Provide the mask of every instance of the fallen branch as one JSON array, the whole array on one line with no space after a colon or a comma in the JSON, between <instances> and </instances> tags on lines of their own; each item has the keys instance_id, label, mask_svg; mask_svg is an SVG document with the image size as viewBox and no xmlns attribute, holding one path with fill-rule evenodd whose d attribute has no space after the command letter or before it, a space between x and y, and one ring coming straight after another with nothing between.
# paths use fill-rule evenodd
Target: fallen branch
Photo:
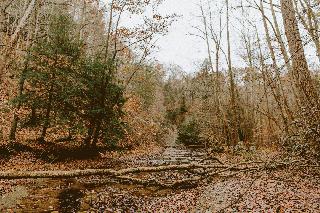
<instances>
[{"instance_id":1,"label":"fallen branch","mask_svg":"<svg viewBox=\"0 0 320 213\"><path fill-rule=\"evenodd\" d=\"M200 163L202 163L208 160L217 161L219 164L224 165L224 163L218 158L214 156L211 155L206 158L201 160Z\"/></svg>"},{"instance_id":2,"label":"fallen branch","mask_svg":"<svg viewBox=\"0 0 320 213\"><path fill-rule=\"evenodd\" d=\"M197 184L201 179L202 181L202 177L198 177L188 178L171 182L168 183L159 181L160 180L153 179L143 180L145 179L136 178L129 176L119 176L115 178L123 182L127 182L141 185L146 186L156 186L164 188L175 188L188 185L197 185Z\"/></svg>"},{"instance_id":3,"label":"fallen branch","mask_svg":"<svg viewBox=\"0 0 320 213\"><path fill-rule=\"evenodd\" d=\"M262 177L262 175L258 175L257 177L253 179L248 187L246 187L246 190L242 193L240 193L240 194L235 200L231 201L231 203L218 211L218 213L223 212L229 208L232 207L241 201L241 200L251 189L254 184L258 179Z\"/></svg>"},{"instance_id":4,"label":"fallen branch","mask_svg":"<svg viewBox=\"0 0 320 213\"><path fill-rule=\"evenodd\" d=\"M108 169L86 169L88 170L83 170L63 171L12 171L0 172L0 179L28 179L47 178L70 178L87 176L100 175L114 175L115 171L116 170Z\"/></svg>"}]
</instances>

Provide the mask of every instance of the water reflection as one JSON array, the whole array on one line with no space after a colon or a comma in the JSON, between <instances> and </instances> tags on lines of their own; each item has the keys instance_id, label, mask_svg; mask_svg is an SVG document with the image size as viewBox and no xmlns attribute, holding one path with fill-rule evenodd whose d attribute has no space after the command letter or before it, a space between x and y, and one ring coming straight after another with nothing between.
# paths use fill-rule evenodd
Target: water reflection
<instances>
[{"instance_id":1,"label":"water reflection","mask_svg":"<svg viewBox=\"0 0 320 213\"><path fill-rule=\"evenodd\" d=\"M63 189L65 190L61 191L58 197L59 201L59 212L66 213L72 213L77 212L80 210L81 204L81 199L83 198L84 194L85 193L81 192L80 188L74 187L70 187L67 189Z\"/></svg>"}]
</instances>

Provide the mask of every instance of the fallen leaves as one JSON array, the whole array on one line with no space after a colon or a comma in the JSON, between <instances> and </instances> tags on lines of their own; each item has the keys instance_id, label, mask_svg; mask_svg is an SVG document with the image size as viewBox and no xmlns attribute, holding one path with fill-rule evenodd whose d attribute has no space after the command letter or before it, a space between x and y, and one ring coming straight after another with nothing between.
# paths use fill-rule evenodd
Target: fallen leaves
<instances>
[{"instance_id":1,"label":"fallen leaves","mask_svg":"<svg viewBox=\"0 0 320 213\"><path fill-rule=\"evenodd\" d=\"M57 211L61 202L58 198L63 191L71 192L75 185L81 185L77 190L83 194L81 198L68 194L68 199L76 198L81 204L77 207L80 211L107 212L199 212L212 212L320 212L320 182L313 172L318 167L308 167L303 160L302 166L289 167L286 163L282 169L268 169L263 171L248 171L239 173L235 171L236 175L230 176L227 171L223 175L214 177L211 181L205 181L196 188L162 189L158 187L150 187L114 182L110 179L96 176L79 178L75 179L70 183L65 180L22 180L0 181L0 193L4 195L12 192L17 185L26 186L31 194L12 210L13 211L53 211ZM11 157L0 167L4 170L13 169L28 171L33 170L70 170L78 168L92 168L93 164L97 168L116 168L120 169L135 166L154 166L166 164L177 164L185 162L200 162L205 156L201 150L190 150L172 143L159 155L160 149L154 153L138 150L122 153L111 152L102 153L96 158L88 160L74 160L50 163L43 161L30 153L24 152ZM136 177L146 179L156 179L166 182L179 179L190 178L194 174L178 171L163 171L158 173L152 173L136 174ZM243 165L241 157L228 156L224 154L218 157L228 165L235 164L245 167L247 163ZM158 150L152 148L142 150ZM264 160L259 158L256 162ZM270 164L268 168L274 167Z\"/></svg>"}]
</instances>

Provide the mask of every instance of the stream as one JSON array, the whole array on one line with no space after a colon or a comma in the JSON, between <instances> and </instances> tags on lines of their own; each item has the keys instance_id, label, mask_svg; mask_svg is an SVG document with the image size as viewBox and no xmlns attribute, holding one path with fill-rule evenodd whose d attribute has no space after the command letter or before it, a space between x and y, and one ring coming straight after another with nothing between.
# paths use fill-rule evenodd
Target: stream
<instances>
[{"instance_id":1,"label":"stream","mask_svg":"<svg viewBox=\"0 0 320 213\"><path fill-rule=\"evenodd\" d=\"M155 199L163 198L170 194L175 193L171 190L165 189L159 189L156 187L146 187L113 182L109 179L104 183L101 177L90 177L86 178L78 178L65 180L51 179L42 179L32 180L32 183L21 187L15 187L12 192L3 196L5 200L10 200L9 204L0 205L0 209L11 209L15 212L75 212L93 210L98 210L98 212L107 212L122 211L126 212L139 209L146 198ZM201 161L205 155L204 149L197 147L187 147L177 143L177 131L171 131L167 136L164 151L159 155L129 159L130 165L141 166L154 166L174 164L180 164L195 163ZM172 174L163 173L153 176L144 175L143 178L155 178L170 179ZM176 173L172 178L176 178L180 175ZM19 196L21 191L23 191L23 196Z\"/></svg>"},{"instance_id":2,"label":"stream","mask_svg":"<svg viewBox=\"0 0 320 213\"><path fill-rule=\"evenodd\" d=\"M177 138L177 130L173 130L167 135L166 144L164 151L160 156L156 156L155 158L142 158L134 161L139 164L143 164L155 166L173 164L185 164L196 163L204 159L206 154L205 150L201 147L187 147L183 145L178 143Z\"/></svg>"}]
</instances>

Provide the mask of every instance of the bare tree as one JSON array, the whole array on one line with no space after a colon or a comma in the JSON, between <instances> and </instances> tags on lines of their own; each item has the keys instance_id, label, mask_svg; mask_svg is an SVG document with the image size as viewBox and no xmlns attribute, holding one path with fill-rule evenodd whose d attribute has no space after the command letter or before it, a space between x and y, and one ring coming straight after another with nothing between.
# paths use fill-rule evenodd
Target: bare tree
<instances>
[{"instance_id":1,"label":"bare tree","mask_svg":"<svg viewBox=\"0 0 320 213\"><path fill-rule=\"evenodd\" d=\"M286 68L287 66L287 70L290 70L291 68L289 57L288 52L287 54L287 49L286 49L284 41L283 41L280 29L277 18L274 6L273 0L269 0L270 7L272 14L273 21L274 25L275 33L276 38L280 46L280 49L283 56L285 63Z\"/></svg>"},{"instance_id":2,"label":"bare tree","mask_svg":"<svg viewBox=\"0 0 320 213\"><path fill-rule=\"evenodd\" d=\"M320 7L319 6L320 2L314 3L313 7L312 4L309 0L294 0L294 4L296 13L297 14L300 21L308 33L316 48L317 57L318 57L320 63L320 38L319 23L317 15L316 14L320 11L315 11L316 6ZM302 10L300 13L299 9L299 5L301 6Z\"/></svg>"},{"instance_id":3,"label":"bare tree","mask_svg":"<svg viewBox=\"0 0 320 213\"><path fill-rule=\"evenodd\" d=\"M236 101L237 96L236 93L236 88L233 70L232 67L231 49L230 32L230 19L229 8L230 10L229 0L225 0L226 8L226 20L227 48L227 54L228 72L230 91L230 99L231 119L230 117L231 132L230 137L231 135L231 141L232 145L236 145L239 139L238 130L237 108L238 108Z\"/></svg>"},{"instance_id":4,"label":"bare tree","mask_svg":"<svg viewBox=\"0 0 320 213\"><path fill-rule=\"evenodd\" d=\"M202 5L200 5L200 8L203 21L205 38L206 43L207 47L208 57L210 67L212 72L214 71L211 53L210 42L209 38L208 25L207 18L204 12L204 9Z\"/></svg>"},{"instance_id":5,"label":"bare tree","mask_svg":"<svg viewBox=\"0 0 320 213\"><path fill-rule=\"evenodd\" d=\"M298 26L298 22L295 15L296 14L292 0L281 0L281 8L286 36L288 41L289 49L292 59L292 64L293 74L296 86L298 88L300 101L304 107L308 108L309 107L318 107L318 103L319 97L317 92L313 84L304 51L304 47Z\"/></svg>"}]
</instances>

